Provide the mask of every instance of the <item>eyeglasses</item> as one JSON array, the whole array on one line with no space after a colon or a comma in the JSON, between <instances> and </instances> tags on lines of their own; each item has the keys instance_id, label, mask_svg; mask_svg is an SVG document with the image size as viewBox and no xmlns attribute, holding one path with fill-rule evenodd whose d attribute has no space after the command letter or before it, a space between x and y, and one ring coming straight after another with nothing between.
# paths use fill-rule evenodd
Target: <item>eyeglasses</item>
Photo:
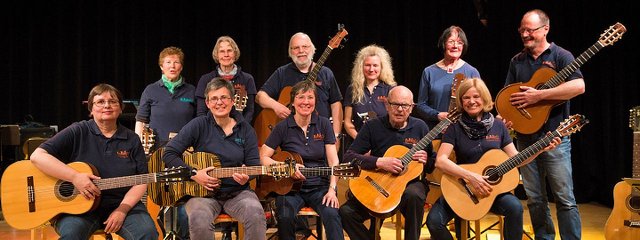
<instances>
[{"instance_id":1,"label":"eyeglasses","mask_svg":"<svg viewBox=\"0 0 640 240\"><path fill-rule=\"evenodd\" d=\"M464 42L462 41L458 41L450 40L445 43L449 46L455 46L455 44L459 45L460 46L464 46Z\"/></svg>"},{"instance_id":2,"label":"eyeglasses","mask_svg":"<svg viewBox=\"0 0 640 240\"><path fill-rule=\"evenodd\" d=\"M388 102L388 104L393 108L391 109L396 109L407 110L413 106L415 104L406 104L396 103Z\"/></svg>"},{"instance_id":3,"label":"eyeglasses","mask_svg":"<svg viewBox=\"0 0 640 240\"><path fill-rule=\"evenodd\" d=\"M520 27L518 30L519 33L522 34L525 32L529 33L527 34L532 34L538 30L546 26L547 25L543 25L534 29L529 29L524 27Z\"/></svg>"},{"instance_id":4,"label":"eyeglasses","mask_svg":"<svg viewBox=\"0 0 640 240\"><path fill-rule=\"evenodd\" d=\"M300 51L301 49L304 50L309 50L311 46L309 45L300 45L302 46L290 47L290 49L296 51Z\"/></svg>"},{"instance_id":5,"label":"eyeglasses","mask_svg":"<svg viewBox=\"0 0 640 240\"><path fill-rule=\"evenodd\" d=\"M119 105L119 101L112 99L108 100L102 100L94 101L93 104L94 106L101 107L101 108L106 106L108 104L112 106L117 106Z\"/></svg>"},{"instance_id":6,"label":"eyeglasses","mask_svg":"<svg viewBox=\"0 0 640 240\"><path fill-rule=\"evenodd\" d=\"M231 98L232 97L224 95L219 97L215 96L217 97L212 97L208 99L209 103L217 103L219 100L224 103L228 102Z\"/></svg>"}]
</instances>

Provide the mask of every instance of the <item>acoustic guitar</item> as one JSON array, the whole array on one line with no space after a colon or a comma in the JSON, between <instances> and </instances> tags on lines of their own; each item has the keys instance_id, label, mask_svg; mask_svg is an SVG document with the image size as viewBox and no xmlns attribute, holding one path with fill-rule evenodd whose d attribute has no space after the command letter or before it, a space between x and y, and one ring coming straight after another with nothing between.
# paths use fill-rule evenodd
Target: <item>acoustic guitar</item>
<instances>
[{"instance_id":1,"label":"acoustic guitar","mask_svg":"<svg viewBox=\"0 0 640 240\"><path fill-rule=\"evenodd\" d=\"M408 182L418 177L422 172L424 167L422 163L411 160L414 153L427 147L435 137L446 129L451 123L456 121L462 114L455 109L449 113L448 118L443 120L439 123L424 137L419 141L410 149L401 145L395 145L386 150L384 157L395 157L401 160L403 167L403 171L398 174L391 173L384 170L362 170L360 177L353 179L349 182L349 186L352 193L357 199L375 215L386 215L392 212L400 202L402 194L406 188Z\"/></svg>"},{"instance_id":2,"label":"acoustic guitar","mask_svg":"<svg viewBox=\"0 0 640 240\"><path fill-rule=\"evenodd\" d=\"M153 146L155 143L155 135L153 131L149 126L149 124L145 123L142 130L141 137L141 141L145 155L148 156L150 155L150 151Z\"/></svg>"},{"instance_id":3,"label":"acoustic guitar","mask_svg":"<svg viewBox=\"0 0 640 240\"><path fill-rule=\"evenodd\" d=\"M614 204L612 211L605 225L605 238L610 240L619 239L640 239L640 106L636 106L630 110L630 126L633 130L633 157L632 178L625 181L621 181L615 185L613 192Z\"/></svg>"},{"instance_id":4,"label":"acoustic guitar","mask_svg":"<svg viewBox=\"0 0 640 240\"><path fill-rule=\"evenodd\" d=\"M298 191L301 189L303 181L293 179L289 177L280 179L279 180L271 176L261 176L256 187L256 194L260 199L264 199L272 193L283 195L293 191ZM337 176L343 178L351 178L358 177L361 173L358 165L350 163L345 163L330 167L315 167L311 168L303 167L298 168L304 176ZM294 152L283 151L279 151L271 157L278 162L291 162L299 164L303 164L302 156Z\"/></svg>"},{"instance_id":5,"label":"acoustic guitar","mask_svg":"<svg viewBox=\"0 0 640 240\"><path fill-rule=\"evenodd\" d=\"M260 113L256 116L254 126L258 140L258 146L262 146L276 124L282 120L278 117L273 109L263 108ZM329 41L328 45L321 56L305 79L305 81L310 81L315 82L318 74L321 68L333 49L339 47L342 40L348 34L343 24L339 24L338 28L338 33ZM278 98L279 103L285 106L289 106L291 102L290 95L292 86L286 86L281 91Z\"/></svg>"},{"instance_id":6,"label":"acoustic guitar","mask_svg":"<svg viewBox=\"0 0 640 240\"><path fill-rule=\"evenodd\" d=\"M286 162L267 166L226 167L222 168L219 158L215 154L203 152L190 153L186 152L183 155L183 161L188 165L198 169L202 169L212 166L216 168L208 172L211 177L220 178L227 178L232 177L234 173L242 173L250 176L261 175L268 175L278 179L288 177L295 172L295 163ZM156 204L162 206L171 206L180 201L186 197L205 197L213 195L215 191L210 191L194 181L186 181L167 184L168 183L153 183L148 185L148 194L151 200ZM157 171L165 167L162 158L165 148L159 148L152 156L149 162L149 171Z\"/></svg>"},{"instance_id":7,"label":"acoustic guitar","mask_svg":"<svg viewBox=\"0 0 640 240\"><path fill-rule=\"evenodd\" d=\"M499 149L493 149L486 152L477 163L471 164L460 164L461 167L468 170L488 177L487 181L493 188L489 196L483 198L479 196L474 190L464 179L445 174L442 179L442 190L444 198L458 216L467 220L477 220L483 217L490 209L497 195L511 191L516 188L519 181L519 171L515 168L530 157L543 150L552 141L554 137L560 137L567 136L580 130L588 121L583 115L574 115L567 119L561 123L559 127L555 130L514 156L509 158L505 152Z\"/></svg>"},{"instance_id":8,"label":"acoustic guitar","mask_svg":"<svg viewBox=\"0 0 640 240\"><path fill-rule=\"evenodd\" d=\"M608 28L601 36L598 41L579 56L570 64L557 73L553 69L544 67L537 70L528 82L524 83L513 83L503 88L496 96L496 110L503 118L513 122L512 128L517 132L523 134L531 134L537 132L547 121L552 108L565 102L560 100L543 100L531 105L522 108L512 105L510 98L513 93L521 92L520 87L525 86L531 87L539 90L550 89L564 83L566 78L576 71L580 66L586 62L602 48L609 45L612 45L621 38L626 31L625 26L620 23L616 23Z\"/></svg>"},{"instance_id":9,"label":"acoustic guitar","mask_svg":"<svg viewBox=\"0 0 640 240\"><path fill-rule=\"evenodd\" d=\"M242 112L247 105L248 98L246 90L244 86L240 87L233 86L235 90L236 94L234 96L234 106L237 111Z\"/></svg>"},{"instance_id":10,"label":"acoustic guitar","mask_svg":"<svg viewBox=\"0 0 640 240\"><path fill-rule=\"evenodd\" d=\"M427 174L426 178L430 185L430 189L427 195L426 202L432 204L434 204L436 200L442 196L442 193L440 187L441 180L443 173L439 168L435 168L432 173ZM465 75L462 73L457 73L454 77L452 84L449 104L448 111L453 111L457 106L457 91L460 85L465 79ZM433 152L437 152L441 144L441 139L436 139L432 141ZM453 150L448 158L452 161L456 162L455 152Z\"/></svg>"},{"instance_id":11,"label":"acoustic guitar","mask_svg":"<svg viewBox=\"0 0 640 240\"><path fill-rule=\"evenodd\" d=\"M11 164L5 171L2 177L1 184L2 211L8 224L17 229L30 229L44 224L58 215L63 213L74 214L82 214L97 208L99 204L99 198L93 199L87 199L79 193L72 183L51 177L47 175L34 166L30 160L22 160ZM113 189L148 183L161 182L175 182L188 180L190 176L189 170L185 168L174 168L159 172L119 177L92 180L94 184L101 190ZM80 173L91 173L97 176L99 175L92 164L81 162L72 162L67 165Z\"/></svg>"}]
</instances>

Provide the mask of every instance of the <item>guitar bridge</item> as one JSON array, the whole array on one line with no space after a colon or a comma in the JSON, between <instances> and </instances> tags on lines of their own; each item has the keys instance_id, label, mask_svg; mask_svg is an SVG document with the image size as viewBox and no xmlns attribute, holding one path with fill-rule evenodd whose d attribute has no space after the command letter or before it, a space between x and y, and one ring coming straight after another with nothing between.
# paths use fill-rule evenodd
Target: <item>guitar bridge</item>
<instances>
[{"instance_id":1,"label":"guitar bridge","mask_svg":"<svg viewBox=\"0 0 640 240\"><path fill-rule=\"evenodd\" d=\"M640 221L638 221L624 220L624 226L629 227L636 228L640 228Z\"/></svg>"},{"instance_id":2,"label":"guitar bridge","mask_svg":"<svg viewBox=\"0 0 640 240\"><path fill-rule=\"evenodd\" d=\"M478 204L479 202L478 198L475 196L469 187L463 179L458 179L459 183L464 187L465 191L469 197L470 197L474 204Z\"/></svg>"},{"instance_id":3,"label":"guitar bridge","mask_svg":"<svg viewBox=\"0 0 640 240\"><path fill-rule=\"evenodd\" d=\"M532 116L526 109L522 108L517 108L521 115L522 115L526 118L530 120L531 118L532 120Z\"/></svg>"},{"instance_id":4,"label":"guitar bridge","mask_svg":"<svg viewBox=\"0 0 640 240\"><path fill-rule=\"evenodd\" d=\"M383 195L383 196L388 198L391 195L385 190L369 176L365 176L367 177L365 178L377 191Z\"/></svg>"}]
</instances>

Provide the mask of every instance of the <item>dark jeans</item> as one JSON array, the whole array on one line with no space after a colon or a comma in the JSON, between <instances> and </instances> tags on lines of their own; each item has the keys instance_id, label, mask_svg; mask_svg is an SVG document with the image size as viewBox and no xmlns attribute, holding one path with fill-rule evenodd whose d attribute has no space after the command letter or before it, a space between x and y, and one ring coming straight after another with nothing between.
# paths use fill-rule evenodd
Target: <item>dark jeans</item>
<instances>
[{"instance_id":1,"label":"dark jeans","mask_svg":"<svg viewBox=\"0 0 640 240\"><path fill-rule=\"evenodd\" d=\"M311 189L304 189L298 192L290 193L286 195L277 196L275 201L276 207L276 215L278 222L278 231L279 239L286 240L291 240L295 239L295 224L298 217L297 214L302 207L306 204L313 209L319 214L325 229L327 239L338 240L344 239L343 231L340 216L337 208L328 207L321 203L323 198L328 191L328 185Z\"/></svg>"}]
</instances>

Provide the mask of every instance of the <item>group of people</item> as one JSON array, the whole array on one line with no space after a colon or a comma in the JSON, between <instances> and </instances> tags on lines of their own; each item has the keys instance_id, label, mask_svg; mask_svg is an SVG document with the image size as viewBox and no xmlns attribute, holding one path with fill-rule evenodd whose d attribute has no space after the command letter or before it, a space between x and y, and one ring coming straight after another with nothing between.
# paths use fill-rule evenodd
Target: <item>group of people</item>
<instances>
[{"instance_id":1,"label":"group of people","mask_svg":"<svg viewBox=\"0 0 640 240\"><path fill-rule=\"evenodd\" d=\"M339 164L337 145L342 129L353 142L343 147L347 149L342 160L357 164L361 169L398 174L405 170L402 161L395 157L385 156L385 151L395 145L411 147L439 122L448 117L452 80L458 72L466 76L456 92L455 103L462 116L439 136L443 142L437 152L430 145L412 154L411 159L427 166L419 177L408 182L397 209L405 218L405 239L419 239L429 185L424 177L435 167L448 174L465 180L475 193L484 196L491 194L492 188L486 177L463 168L458 165L476 163L487 150L499 149L512 156L543 137L569 115L568 102L554 108L544 127L534 134L517 134L515 144L509 133L510 121L492 113L493 105L492 97L478 70L462 59L469 45L465 33L460 27L452 26L444 30L437 43L443 53L443 59L425 68L422 75L417 105L410 89L396 83L389 53L382 47L374 44L362 48L356 56L351 74L351 82L343 98L333 72L327 67L320 67L316 82L304 80L315 64L313 58L316 48L307 34L297 33L290 38L288 53L292 62L278 68L257 92L253 76L235 64L240 55L239 47L231 37L223 36L217 40L212 53L216 65L214 70L202 76L196 86L189 84L181 75L185 56L179 48L169 47L161 51L158 63L162 73L161 79L147 86L141 96L134 133L117 122L124 106L121 92L109 84L99 84L90 91L88 102L91 120L74 123L38 147L30 157L37 168L56 178L71 182L81 195L88 199L101 198L100 206L95 210L79 215L62 214L53 224L62 239L86 239L99 228L127 239L158 239L152 218L141 201L147 184L102 191L91 180L144 173L149 171L139 136L146 125L156 132L156 147L166 148L162 160L168 167L183 166L192 172L191 179L212 193L209 197L191 197L181 208L179 230L181 238L212 239L214 234L213 220L223 211L244 224L245 239L266 239L266 221L260 199L248 185L253 176L235 172L231 178L218 179L207 174L213 167L198 169L182 161L182 153L191 146L195 152L215 153L223 167L270 165L277 162L271 157L278 151L295 152L303 158L290 178L303 181L302 189L274 197L279 239L295 239L298 211L304 206L310 206L320 215L328 239L344 239L343 229L351 239L374 239L380 219L372 216L360 200L347 193L347 201L341 205L337 196L337 176L304 176L300 168L331 167ZM580 218L573 193L570 147L570 138L555 138L545 149L519 165L536 239L554 239L555 232L547 201L547 181L555 195L560 233L562 239L580 239L581 229ZM571 53L546 39L550 24L549 16L537 9L524 14L518 30L525 48L511 59L505 84L528 81L537 69L544 66L561 69L575 59ZM524 87L509 98L514 106L525 107L547 99L568 100L584 92L584 82L578 69L560 86L546 90ZM523 230L523 206L512 193L503 193L496 198L490 211L505 216L505 239L521 239ZM428 212L427 225L433 239L452 239L446 224L456 216L444 197L440 197ZM255 103L272 110L282 119L274 128L262 146L258 146L258 138L251 124ZM100 174L80 173L64 164L75 161L92 163ZM291 86L291 107L276 101L282 88ZM235 103L239 95L246 98L246 105L238 109ZM457 162L449 160L455 150ZM368 229L364 224L367 219L372 223Z\"/></svg>"}]
</instances>

